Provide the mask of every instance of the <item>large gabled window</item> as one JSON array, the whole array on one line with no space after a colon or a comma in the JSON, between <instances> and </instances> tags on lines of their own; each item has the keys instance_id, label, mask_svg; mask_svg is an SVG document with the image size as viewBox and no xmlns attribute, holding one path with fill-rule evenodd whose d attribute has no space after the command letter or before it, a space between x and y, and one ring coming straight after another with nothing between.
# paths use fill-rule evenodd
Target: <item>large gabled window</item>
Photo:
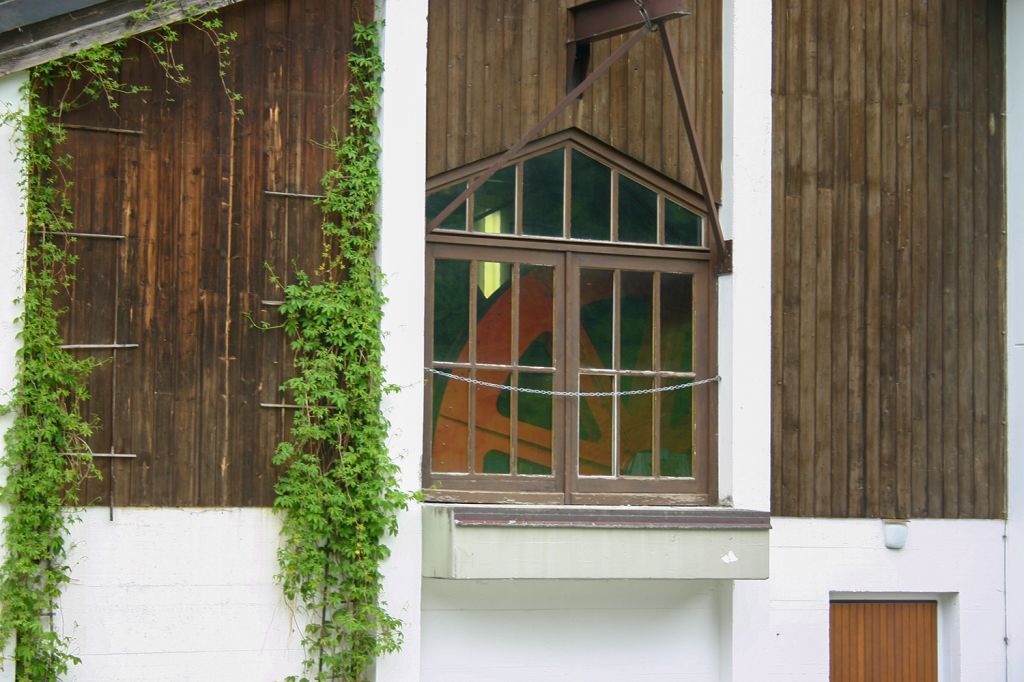
<instances>
[{"instance_id":1,"label":"large gabled window","mask_svg":"<svg viewBox=\"0 0 1024 682\"><path fill-rule=\"evenodd\" d=\"M664 391L714 375L716 362L713 343L714 283L702 197L593 141L570 132L532 146L523 156L491 177L428 235L427 292L427 380L424 488L428 500L703 504L715 497L713 384ZM471 167L434 179L428 187L426 207L428 223L461 192L478 168Z\"/></svg>"}]
</instances>

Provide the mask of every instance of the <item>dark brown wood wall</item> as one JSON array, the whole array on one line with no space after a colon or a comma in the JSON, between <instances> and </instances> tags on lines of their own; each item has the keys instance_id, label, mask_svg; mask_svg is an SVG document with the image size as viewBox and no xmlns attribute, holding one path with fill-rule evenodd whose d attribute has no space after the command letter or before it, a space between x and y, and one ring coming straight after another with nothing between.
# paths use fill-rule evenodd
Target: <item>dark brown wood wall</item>
<instances>
[{"instance_id":1,"label":"dark brown wood wall","mask_svg":"<svg viewBox=\"0 0 1024 682\"><path fill-rule=\"evenodd\" d=\"M556 105L566 91L567 7L580 4L583 0L431 0L429 4L427 138L427 173L430 177L505 150ZM654 33L646 37L542 132L542 136L575 126L690 188L700 189L659 39ZM721 139L721 0L686 0L693 16L671 20L667 25L674 42L716 196L720 196ZM591 66L597 65L626 39L621 36L593 44Z\"/></svg>"},{"instance_id":2,"label":"dark brown wood wall","mask_svg":"<svg viewBox=\"0 0 1024 682\"><path fill-rule=\"evenodd\" d=\"M102 424L90 442L94 452L137 454L137 458L97 459L104 480L87 483L85 502L124 505L271 505L276 474L270 459L289 422L286 410L259 406L287 402L278 390L291 364L281 331L256 331L246 317L277 323L276 306L264 302L283 298L268 274L268 267L287 283L296 264L309 270L320 250L320 212L308 198L273 195L267 191L316 194L331 155L315 144L346 128L347 56L353 18L372 19L373 5L367 0L250 0L222 11L226 30L237 31L228 81L242 94L245 114L232 125L228 102L218 77L216 59L206 38L185 27L178 55L193 80L187 87L170 86L142 44L130 40L123 75L126 82L147 84L152 92L123 99L116 115L94 105L73 114L66 149L74 158L71 174L76 231L116 235L119 239L79 238L72 248L80 257L63 331L71 344L137 344L138 348L86 351L102 362L92 378L89 410Z\"/></svg>"},{"instance_id":3,"label":"dark brown wood wall","mask_svg":"<svg viewBox=\"0 0 1024 682\"><path fill-rule=\"evenodd\" d=\"M1005 513L1005 366L1004 3L997 0L774 0L772 509L775 514L803 516L932 517L1002 517Z\"/></svg>"}]
</instances>

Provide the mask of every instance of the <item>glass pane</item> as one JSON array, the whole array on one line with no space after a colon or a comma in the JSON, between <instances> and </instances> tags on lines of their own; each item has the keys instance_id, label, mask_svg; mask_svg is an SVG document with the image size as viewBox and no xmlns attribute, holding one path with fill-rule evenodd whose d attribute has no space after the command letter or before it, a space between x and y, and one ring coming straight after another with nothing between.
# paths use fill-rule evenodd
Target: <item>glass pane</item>
<instances>
[{"instance_id":1,"label":"glass pane","mask_svg":"<svg viewBox=\"0 0 1024 682\"><path fill-rule=\"evenodd\" d=\"M510 398L509 391L485 386L477 385L475 389L475 433L474 456L476 471L481 473L502 474L510 474L510 421L507 411L503 415L499 405L508 403ZM510 375L503 371L478 371L476 376L478 380L508 386Z\"/></svg>"},{"instance_id":2,"label":"glass pane","mask_svg":"<svg viewBox=\"0 0 1024 682\"><path fill-rule=\"evenodd\" d=\"M693 297L693 284L691 275L673 274L662 273L661 278L660 307L661 311L661 369L670 371L691 372L693 367L693 341L692 337Z\"/></svg>"},{"instance_id":3,"label":"glass pane","mask_svg":"<svg viewBox=\"0 0 1024 682\"><path fill-rule=\"evenodd\" d=\"M512 234L514 230L515 186L515 165L499 170L474 193L473 224L473 231L493 234Z\"/></svg>"},{"instance_id":4,"label":"glass pane","mask_svg":"<svg viewBox=\"0 0 1024 682\"><path fill-rule=\"evenodd\" d=\"M436 191L426 197L426 220L428 224L453 200L465 189L467 185L463 183L454 186ZM461 230L466 230L466 213L465 201L450 214L442 221L439 227L444 229Z\"/></svg>"},{"instance_id":5,"label":"glass pane","mask_svg":"<svg viewBox=\"0 0 1024 682\"><path fill-rule=\"evenodd\" d=\"M688 388L660 393L660 476L665 477L689 477L693 476L692 461L692 438L693 434L692 389ZM685 384L685 380L662 379L663 385L669 385L680 382Z\"/></svg>"},{"instance_id":6,"label":"glass pane","mask_svg":"<svg viewBox=\"0 0 1024 682\"><path fill-rule=\"evenodd\" d=\"M559 237L563 236L564 167L564 153L562 148L524 162L523 195L523 234L540 236Z\"/></svg>"},{"instance_id":7,"label":"glass pane","mask_svg":"<svg viewBox=\"0 0 1024 682\"><path fill-rule=\"evenodd\" d=\"M440 376L432 375L432 413L433 427L431 467L434 472L451 472L462 473L468 471L468 427L469 383ZM467 376L466 370L451 370L451 374Z\"/></svg>"},{"instance_id":8,"label":"glass pane","mask_svg":"<svg viewBox=\"0 0 1024 682\"><path fill-rule=\"evenodd\" d=\"M653 243L657 242L657 194L652 190L624 176L619 175L618 218L618 241L629 242Z\"/></svg>"},{"instance_id":9,"label":"glass pane","mask_svg":"<svg viewBox=\"0 0 1024 682\"><path fill-rule=\"evenodd\" d=\"M620 445L619 456L619 471L620 475L639 476L652 476L653 398L651 394L619 396ZM653 388L653 377L621 376L620 381L620 391L644 390Z\"/></svg>"},{"instance_id":10,"label":"glass pane","mask_svg":"<svg viewBox=\"0 0 1024 682\"><path fill-rule=\"evenodd\" d=\"M653 273L647 272L621 271L620 337L621 341L620 364L621 369L632 369L647 370L652 369L653 312Z\"/></svg>"},{"instance_id":11,"label":"glass pane","mask_svg":"<svg viewBox=\"0 0 1024 682\"><path fill-rule=\"evenodd\" d=\"M601 240L606 241L610 240L611 173L609 168L574 149L572 153L571 206L571 237L575 239Z\"/></svg>"},{"instance_id":12,"label":"glass pane","mask_svg":"<svg viewBox=\"0 0 1024 682\"><path fill-rule=\"evenodd\" d=\"M580 269L579 306L580 366L594 368L613 368L612 348L613 334L613 299L614 283L613 270Z\"/></svg>"},{"instance_id":13,"label":"glass pane","mask_svg":"<svg viewBox=\"0 0 1024 682\"><path fill-rule=\"evenodd\" d=\"M702 221L701 217L673 201L665 199L665 243L670 245L701 246L702 242Z\"/></svg>"},{"instance_id":14,"label":"glass pane","mask_svg":"<svg viewBox=\"0 0 1024 682\"><path fill-rule=\"evenodd\" d=\"M433 356L434 360L452 362L468 362L469 308L470 261L438 259L434 263Z\"/></svg>"},{"instance_id":15,"label":"glass pane","mask_svg":"<svg viewBox=\"0 0 1024 682\"><path fill-rule=\"evenodd\" d=\"M518 393L517 453L517 473L527 475L550 475L552 471L552 441L553 405L552 396L526 393ZM519 387L551 391L552 387L553 374L519 373Z\"/></svg>"},{"instance_id":16,"label":"glass pane","mask_svg":"<svg viewBox=\"0 0 1024 682\"><path fill-rule=\"evenodd\" d=\"M612 451L614 432L613 401L611 397L580 397L579 402L579 422L578 426L579 442L579 475L600 475L607 476L612 474ZM613 377L606 376L580 375L580 390L586 392L609 392L613 390Z\"/></svg>"},{"instance_id":17,"label":"glass pane","mask_svg":"<svg viewBox=\"0 0 1024 682\"><path fill-rule=\"evenodd\" d=\"M488 364L510 364L511 356L512 322L512 265L508 263L492 262L478 262L477 283L477 362Z\"/></svg>"},{"instance_id":18,"label":"glass pane","mask_svg":"<svg viewBox=\"0 0 1024 682\"><path fill-rule=\"evenodd\" d=\"M554 299L553 268L548 266L522 265L520 272L519 358L517 363L523 366L553 367L553 321Z\"/></svg>"}]
</instances>

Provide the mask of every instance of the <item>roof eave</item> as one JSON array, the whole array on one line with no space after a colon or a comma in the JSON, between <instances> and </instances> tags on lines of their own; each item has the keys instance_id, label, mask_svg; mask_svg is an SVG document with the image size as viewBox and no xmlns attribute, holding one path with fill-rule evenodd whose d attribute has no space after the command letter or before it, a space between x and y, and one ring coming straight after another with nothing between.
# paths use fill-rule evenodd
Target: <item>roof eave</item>
<instances>
[{"instance_id":1,"label":"roof eave","mask_svg":"<svg viewBox=\"0 0 1024 682\"><path fill-rule=\"evenodd\" d=\"M59 58L93 45L104 44L181 20L190 15L213 10L236 3L242 0L176 0L150 17L139 19L138 12L146 7L146 0L109 0L84 9L68 13L0 34L0 76L24 70Z\"/></svg>"}]
</instances>

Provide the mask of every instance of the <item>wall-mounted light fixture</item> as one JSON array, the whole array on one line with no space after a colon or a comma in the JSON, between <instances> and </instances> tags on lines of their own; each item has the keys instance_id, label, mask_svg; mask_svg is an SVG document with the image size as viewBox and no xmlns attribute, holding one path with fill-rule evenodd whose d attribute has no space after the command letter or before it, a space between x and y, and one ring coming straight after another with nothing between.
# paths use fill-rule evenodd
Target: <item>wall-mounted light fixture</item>
<instances>
[{"instance_id":1,"label":"wall-mounted light fixture","mask_svg":"<svg viewBox=\"0 0 1024 682\"><path fill-rule=\"evenodd\" d=\"M899 519L884 519L883 524L884 538L885 546L890 549L901 549L905 546L909 532L907 520Z\"/></svg>"}]
</instances>

